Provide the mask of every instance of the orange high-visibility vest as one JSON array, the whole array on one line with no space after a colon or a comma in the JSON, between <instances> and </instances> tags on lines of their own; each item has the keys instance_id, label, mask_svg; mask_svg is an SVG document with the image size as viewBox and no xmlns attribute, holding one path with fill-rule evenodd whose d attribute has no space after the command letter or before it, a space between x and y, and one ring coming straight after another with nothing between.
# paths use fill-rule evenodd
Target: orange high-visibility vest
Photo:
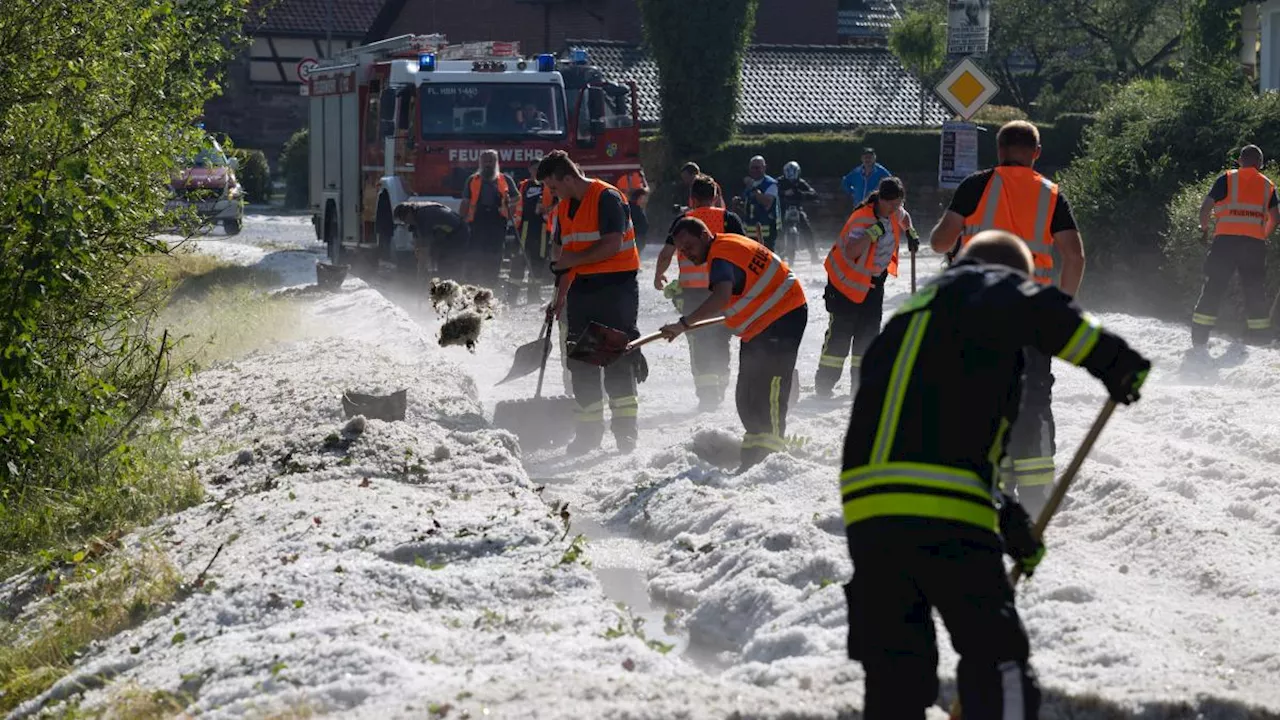
<instances>
[{"instance_id":1,"label":"orange high-visibility vest","mask_svg":"<svg viewBox=\"0 0 1280 720\"><path fill-rule=\"evenodd\" d=\"M762 244L741 235L723 233L715 236L708 251L708 264L718 259L727 261L746 272L746 280L741 293L733 295L724 310L725 324L745 342L749 341L782 316L806 304L806 298L800 283L784 261Z\"/></svg>"},{"instance_id":2,"label":"orange high-visibility vest","mask_svg":"<svg viewBox=\"0 0 1280 720\"><path fill-rule=\"evenodd\" d=\"M709 263L696 264L681 253L678 253L679 269L679 283L682 288L707 288L709 284ZM724 233L725 223L725 211L720 209L706 207L702 208L692 208L686 211L685 216L697 218L705 223L713 234L718 235Z\"/></svg>"},{"instance_id":3,"label":"orange high-visibility vest","mask_svg":"<svg viewBox=\"0 0 1280 720\"><path fill-rule=\"evenodd\" d=\"M899 247L904 230L898 212L889 219L890 230L869 245L864 254L864 259L856 264L848 259L842 248L845 241L856 229L866 231L878 223L873 202L856 209L847 220L840 233L840 237L829 252L824 265L830 282L840 293L856 303L861 303L869 292L876 274L875 259L879 243L894 242L894 250L887 268L888 273L897 276Z\"/></svg>"},{"instance_id":4,"label":"orange high-visibility vest","mask_svg":"<svg viewBox=\"0 0 1280 720\"><path fill-rule=\"evenodd\" d=\"M467 222L474 222L476 209L480 199L480 193L482 185L479 173L475 173L468 179L469 197L470 201L468 209ZM500 171L495 178L500 197L499 208L500 214L504 219L508 217L507 203L510 189L504 176Z\"/></svg>"},{"instance_id":5,"label":"orange high-visibility vest","mask_svg":"<svg viewBox=\"0 0 1280 720\"><path fill-rule=\"evenodd\" d=\"M1226 172L1227 193L1225 197L1214 204L1215 225L1214 236L1233 235L1265 240L1269 202L1275 187L1269 179L1255 168L1247 167Z\"/></svg>"},{"instance_id":6,"label":"orange high-visibility vest","mask_svg":"<svg viewBox=\"0 0 1280 720\"><path fill-rule=\"evenodd\" d=\"M569 252L581 252L587 250L600 241L598 210L601 193L610 192L618 196L624 206L628 205L626 198L614 186L593 178L573 217L569 212L570 203L562 200L557 206L556 215L564 251ZM628 214L623 232L622 246L618 252L608 259L587 265L576 266L572 269L573 275L585 275L639 270L640 262L635 240L635 230Z\"/></svg>"},{"instance_id":7,"label":"orange high-visibility vest","mask_svg":"<svg viewBox=\"0 0 1280 720\"><path fill-rule=\"evenodd\" d=\"M618 178L617 189L624 191L628 195L632 191L648 187L642 170L636 170L628 173Z\"/></svg>"},{"instance_id":8,"label":"orange high-visibility vest","mask_svg":"<svg viewBox=\"0 0 1280 720\"><path fill-rule=\"evenodd\" d=\"M1058 186L1031 168L1019 166L1000 166L995 168L976 210L965 218L961 241L962 247L981 231L995 229L1009 232L1024 240L1032 253L1035 267L1034 280L1041 284L1051 284L1054 265L1052 253L1053 239L1050 228L1059 193Z\"/></svg>"}]
</instances>

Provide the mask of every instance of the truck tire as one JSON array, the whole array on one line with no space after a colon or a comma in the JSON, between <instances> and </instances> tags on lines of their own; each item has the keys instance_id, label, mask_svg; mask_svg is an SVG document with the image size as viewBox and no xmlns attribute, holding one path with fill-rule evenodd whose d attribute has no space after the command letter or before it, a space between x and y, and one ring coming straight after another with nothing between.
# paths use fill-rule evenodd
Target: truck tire
<instances>
[{"instance_id":1,"label":"truck tire","mask_svg":"<svg viewBox=\"0 0 1280 720\"><path fill-rule=\"evenodd\" d=\"M243 221L241 217L224 219L223 227L226 234L230 236L239 234L241 232L243 225Z\"/></svg>"}]
</instances>

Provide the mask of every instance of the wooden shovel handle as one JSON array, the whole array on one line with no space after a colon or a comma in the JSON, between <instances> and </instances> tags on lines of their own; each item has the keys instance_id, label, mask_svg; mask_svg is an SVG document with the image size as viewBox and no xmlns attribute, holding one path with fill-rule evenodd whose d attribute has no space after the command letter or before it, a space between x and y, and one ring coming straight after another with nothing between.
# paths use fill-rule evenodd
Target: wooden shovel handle
<instances>
[{"instance_id":1,"label":"wooden shovel handle","mask_svg":"<svg viewBox=\"0 0 1280 720\"><path fill-rule=\"evenodd\" d=\"M628 344L626 351L629 352L663 337L662 332L655 332L637 339ZM721 316L696 322L692 324L687 328L686 333L697 329L724 322L725 316Z\"/></svg>"}]
</instances>

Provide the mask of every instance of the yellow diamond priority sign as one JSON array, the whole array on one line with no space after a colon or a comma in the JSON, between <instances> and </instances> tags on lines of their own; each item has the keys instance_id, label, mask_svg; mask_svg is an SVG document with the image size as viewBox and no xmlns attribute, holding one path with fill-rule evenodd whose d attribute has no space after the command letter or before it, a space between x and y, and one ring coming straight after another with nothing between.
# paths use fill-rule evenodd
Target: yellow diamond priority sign
<instances>
[{"instance_id":1,"label":"yellow diamond priority sign","mask_svg":"<svg viewBox=\"0 0 1280 720\"><path fill-rule=\"evenodd\" d=\"M967 121L975 114L998 92L999 88L970 58L966 57L934 88L937 93L963 120Z\"/></svg>"}]
</instances>

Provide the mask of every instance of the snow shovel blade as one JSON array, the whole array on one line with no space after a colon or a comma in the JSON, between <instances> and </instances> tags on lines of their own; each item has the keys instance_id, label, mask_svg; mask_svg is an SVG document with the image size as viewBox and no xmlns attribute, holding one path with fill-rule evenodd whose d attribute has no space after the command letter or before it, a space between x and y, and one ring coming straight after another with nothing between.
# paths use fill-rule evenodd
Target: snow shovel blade
<instances>
[{"instance_id":1,"label":"snow shovel blade","mask_svg":"<svg viewBox=\"0 0 1280 720\"><path fill-rule=\"evenodd\" d=\"M495 385L501 385L518 378L526 376L539 369L542 359L544 340L540 338L520 346L516 350L513 365L508 374Z\"/></svg>"},{"instance_id":2,"label":"snow shovel blade","mask_svg":"<svg viewBox=\"0 0 1280 720\"><path fill-rule=\"evenodd\" d=\"M627 353L631 338L624 332L592 321L575 342L569 343L568 356L571 359L602 367L608 366Z\"/></svg>"},{"instance_id":3,"label":"snow shovel blade","mask_svg":"<svg viewBox=\"0 0 1280 720\"><path fill-rule=\"evenodd\" d=\"M561 396L534 398L500 402L495 405L493 423L494 427L508 430L517 436L523 449L527 450L566 444L573 428L577 404L571 396Z\"/></svg>"}]
</instances>

